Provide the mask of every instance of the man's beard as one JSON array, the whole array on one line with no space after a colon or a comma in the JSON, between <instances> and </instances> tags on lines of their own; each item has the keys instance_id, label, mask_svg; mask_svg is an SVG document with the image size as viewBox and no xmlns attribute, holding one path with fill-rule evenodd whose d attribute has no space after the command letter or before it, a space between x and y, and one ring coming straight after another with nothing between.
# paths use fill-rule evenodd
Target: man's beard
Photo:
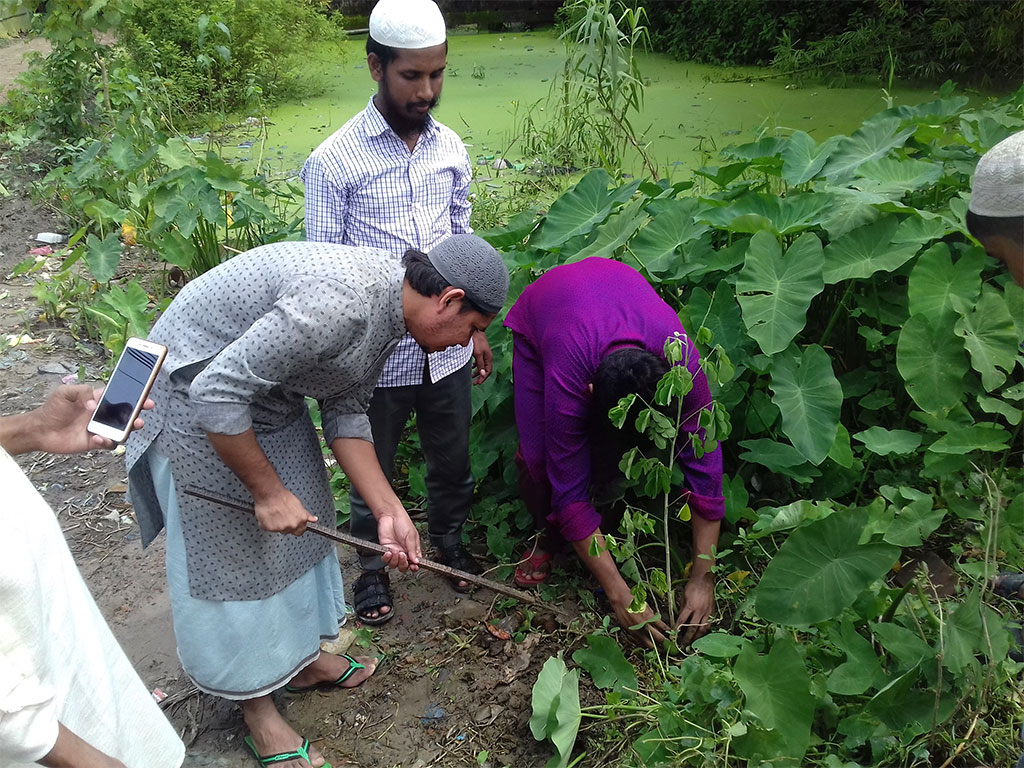
<instances>
[{"instance_id":1,"label":"man's beard","mask_svg":"<svg viewBox=\"0 0 1024 768\"><path fill-rule=\"evenodd\" d=\"M420 101L410 102L400 105L393 100L385 78L381 83L380 93L384 100L388 113L395 119L400 121L410 128L421 128L425 126L430 116L430 112L439 105L440 95L431 101ZM426 111L420 113L416 110L421 107L427 107Z\"/></svg>"}]
</instances>

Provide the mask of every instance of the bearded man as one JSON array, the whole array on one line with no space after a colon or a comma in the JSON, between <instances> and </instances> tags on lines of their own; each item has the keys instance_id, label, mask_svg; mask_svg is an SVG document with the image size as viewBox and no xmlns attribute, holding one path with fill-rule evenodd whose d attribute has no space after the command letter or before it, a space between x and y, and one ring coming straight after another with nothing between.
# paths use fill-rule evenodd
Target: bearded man
<instances>
[{"instance_id":1,"label":"bearded man","mask_svg":"<svg viewBox=\"0 0 1024 768\"><path fill-rule=\"evenodd\" d=\"M380 0L371 13L366 47L368 68L378 90L365 108L319 146L307 160L301 173L305 188L306 239L382 249L400 258L409 248L426 252L452 234L471 233L468 193L472 172L467 150L458 135L429 114L440 100L448 49L445 21L434 0ZM471 345L429 355L407 336L386 363L368 410L377 457L389 479L398 443L413 409L427 467L428 534L441 562L478 574L481 568L462 546L462 530L475 490L468 451L472 381L480 385L491 373L492 355L484 333L475 333ZM379 557L362 555L363 572L353 588L356 613L365 624L380 624L392 618L393 601L388 578ZM375 540L376 526L364 500L353 490L351 497L351 531L360 538ZM464 592L469 584L455 580L452 586Z\"/></svg>"}]
</instances>

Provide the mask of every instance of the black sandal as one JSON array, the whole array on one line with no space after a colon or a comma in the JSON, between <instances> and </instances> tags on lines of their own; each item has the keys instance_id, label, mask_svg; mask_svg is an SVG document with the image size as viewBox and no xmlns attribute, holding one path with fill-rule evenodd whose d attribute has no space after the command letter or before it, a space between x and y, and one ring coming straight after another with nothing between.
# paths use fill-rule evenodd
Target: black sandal
<instances>
[{"instance_id":1,"label":"black sandal","mask_svg":"<svg viewBox=\"0 0 1024 768\"><path fill-rule=\"evenodd\" d=\"M449 547L441 547L437 549L439 562L450 567L475 575L482 573L482 568L475 558L468 552L462 544L457 544ZM451 577L450 582L454 590L460 593L468 593L473 585L460 586L458 577Z\"/></svg>"},{"instance_id":2,"label":"black sandal","mask_svg":"<svg viewBox=\"0 0 1024 768\"><path fill-rule=\"evenodd\" d=\"M364 571L356 581L353 588L356 615L360 621L368 625L379 625L387 622L394 616L393 601L390 591L390 577L384 569ZM385 606L391 609L386 613L379 613L380 609ZM372 617L368 615L370 611L378 611L378 617Z\"/></svg>"}]
</instances>

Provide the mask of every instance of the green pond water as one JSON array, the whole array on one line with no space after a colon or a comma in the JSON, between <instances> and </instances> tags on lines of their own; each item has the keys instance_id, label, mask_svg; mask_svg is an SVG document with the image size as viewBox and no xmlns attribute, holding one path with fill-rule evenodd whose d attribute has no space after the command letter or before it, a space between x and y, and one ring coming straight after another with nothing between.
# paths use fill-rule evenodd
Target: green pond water
<instances>
[{"instance_id":1,"label":"green pond water","mask_svg":"<svg viewBox=\"0 0 1024 768\"><path fill-rule=\"evenodd\" d=\"M643 55L640 66L647 84L643 114L633 121L636 128L647 131L651 154L666 177L688 178L691 169L707 163L707 152L752 139L760 128L804 130L820 141L834 134L852 132L869 116L886 107L879 87L830 88L818 86L797 87L782 79L747 82L722 82L747 75L764 75L763 70L726 68L674 61L665 55ZM538 123L552 82L560 72L564 57L563 45L552 30L518 34L457 34L450 37L448 65L441 102L433 114L461 135L474 162L486 157L504 155L515 135L516 119L532 108ZM364 106L377 89L365 64L365 38L310 49L308 67L325 81L328 89L318 97L281 105L268 114L272 123L263 153L264 166L280 173L299 169L309 152ZM930 90L896 88L891 94L897 104L913 104L935 98ZM256 160L259 145L227 150L239 159ZM477 181L485 181L493 173L485 163L477 168ZM518 155L514 143L509 156Z\"/></svg>"}]
</instances>

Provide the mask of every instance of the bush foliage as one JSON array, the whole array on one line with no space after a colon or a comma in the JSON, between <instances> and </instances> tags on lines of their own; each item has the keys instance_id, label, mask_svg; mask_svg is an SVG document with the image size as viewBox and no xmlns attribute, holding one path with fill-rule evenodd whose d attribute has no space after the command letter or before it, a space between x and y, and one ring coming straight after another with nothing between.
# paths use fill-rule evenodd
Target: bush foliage
<instances>
[{"instance_id":1,"label":"bush foliage","mask_svg":"<svg viewBox=\"0 0 1024 768\"><path fill-rule=\"evenodd\" d=\"M646 3L653 47L679 58L726 65L776 65L784 73L810 73L831 78L850 76L886 77L893 66L897 77L937 82L953 77L964 83L1016 85L1024 68L1024 3L1019 0L994 0L985 3L972 0L847 0L825 4L814 0L775 0L771 2L749 2L745 0L683 0Z\"/></svg>"}]
</instances>

